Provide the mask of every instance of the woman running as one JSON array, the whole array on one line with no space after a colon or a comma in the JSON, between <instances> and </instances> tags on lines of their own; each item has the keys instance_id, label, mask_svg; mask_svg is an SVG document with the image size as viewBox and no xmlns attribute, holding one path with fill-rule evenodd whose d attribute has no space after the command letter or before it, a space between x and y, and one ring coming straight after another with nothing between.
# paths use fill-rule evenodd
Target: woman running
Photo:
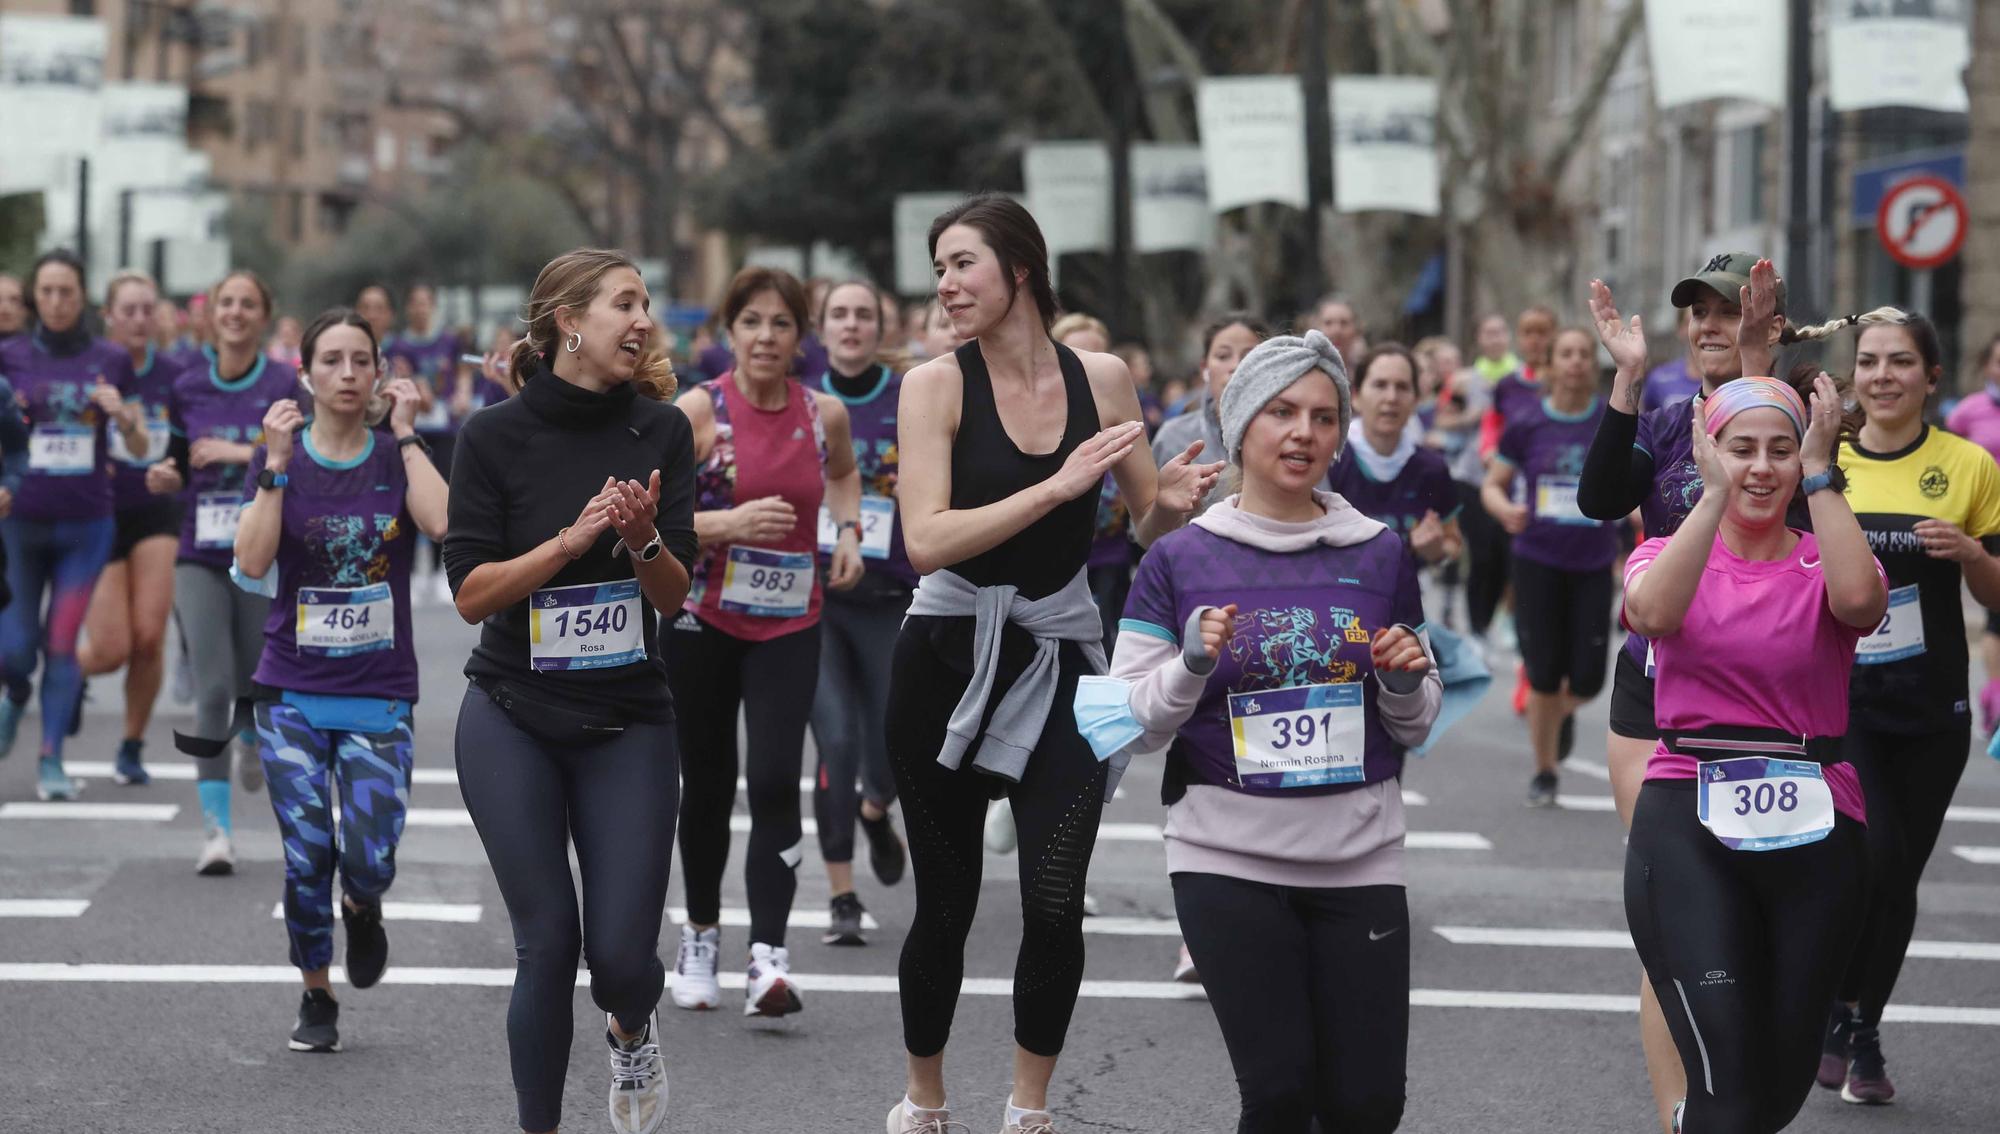
<instances>
[{"instance_id":1,"label":"woman running","mask_svg":"<svg viewBox=\"0 0 2000 1134\"><path fill-rule=\"evenodd\" d=\"M1914 931L1919 883L1967 761L1971 724L1961 584L1989 612L2000 605L2000 466L1976 443L1928 427L1924 411L1943 374L1941 345L1934 325L1925 316L1888 308L1794 333L1803 338L1816 338L1848 325L1860 325L1852 390L1866 421L1841 448L1840 464L1847 474L1846 497L1889 579L1888 613L1856 647L1844 757L1858 768L1868 807L1866 906L1857 919L1860 933L1829 1026L1820 1082L1852 1104L1888 1104L1896 1095L1882 1056L1879 1029Z\"/></svg>"},{"instance_id":2,"label":"woman running","mask_svg":"<svg viewBox=\"0 0 2000 1134\"><path fill-rule=\"evenodd\" d=\"M721 306L736 361L724 375L689 391L677 402L692 427L698 468L695 524L703 548L668 648L668 675L677 701L685 796L680 836L687 907L672 993L675 1005L685 1009L717 1008L721 887L730 845L729 823L737 789L739 711L748 723L742 770L748 785L751 827L744 865L751 920L744 1015L783 1016L803 1007L790 971L786 934L803 852L799 786L805 733L820 672L822 591L853 589L863 577L861 487L845 401L832 394L813 392L791 376L808 316L805 290L790 273L752 266L737 273ZM815 561L822 503L835 530L824 587Z\"/></svg>"},{"instance_id":3,"label":"woman running","mask_svg":"<svg viewBox=\"0 0 2000 1134\"><path fill-rule=\"evenodd\" d=\"M152 493L147 484L147 469L165 458L171 445L171 392L183 363L152 345L153 315L158 289L150 277L127 271L114 277L107 287L104 311L111 338L127 350L133 374L128 400L139 405L148 437L145 453L135 456L118 432L111 435L110 448L115 462L115 534L109 561L100 575L86 619L79 659L86 678L125 669L123 736L114 760L114 777L120 784L141 785L151 781L142 760L144 737L164 678L166 625L172 607L174 565L182 522L179 497Z\"/></svg>"},{"instance_id":4,"label":"woman running","mask_svg":"<svg viewBox=\"0 0 2000 1134\"><path fill-rule=\"evenodd\" d=\"M242 501L250 484L248 470L270 406L297 393L297 374L289 365L271 360L260 346L273 309L268 288L255 274L239 270L224 278L210 293L217 344L198 364L183 370L172 386L170 459L147 470L148 484L155 492L186 490L174 580L173 612L187 646L195 694L195 720L192 734L175 733L176 748L194 758L205 834L196 869L203 875L227 875L234 870L230 773L231 749L245 790L260 790L264 779L248 709L251 679L263 651L270 599L235 586L229 576Z\"/></svg>"},{"instance_id":5,"label":"woman running","mask_svg":"<svg viewBox=\"0 0 2000 1134\"><path fill-rule=\"evenodd\" d=\"M1995 335L1981 352L1979 364L1983 388L1962 398L1945 421L1950 431L1979 445L2000 460L2000 335ZM1981 642L1982 669L1987 678L1978 695L1981 731L1991 734L2000 728L2000 612L1988 610Z\"/></svg>"},{"instance_id":6,"label":"woman running","mask_svg":"<svg viewBox=\"0 0 2000 1134\"><path fill-rule=\"evenodd\" d=\"M592 1000L604 1011L612 1075L608 1104L613 1127L622 1134L650 1134L664 1122L667 1085L655 1010L666 979L657 946L668 881L679 790L678 745L655 611L679 609L696 552L692 438L685 416L668 403L675 385L636 265L621 253L581 249L557 258L540 271L523 312L527 329L510 362L519 393L470 419L459 436L444 557L460 615L482 635L465 669L471 683L461 704L455 746L460 789L489 856L513 926L518 961L507 1028L520 1127L531 1134L555 1130L560 1118L579 954L587 956ZM573 842L582 878L581 920L568 857Z\"/></svg>"},{"instance_id":7,"label":"woman running","mask_svg":"<svg viewBox=\"0 0 2000 1134\"><path fill-rule=\"evenodd\" d=\"M447 520L447 490L413 428L422 393L408 380L387 381L372 330L356 313L338 308L320 316L301 333L302 383L312 411L310 424L295 399L280 399L266 414L234 547L238 572L276 597L255 676L253 717L286 861L284 905L291 963L300 970L305 988L289 1049L304 1052L339 1052L338 1013L330 982L336 873L341 885L340 913L347 930L346 977L353 989L369 989L379 980L389 960L380 901L392 883L413 765L412 713L419 690L409 591L417 530L442 539Z\"/></svg>"},{"instance_id":8,"label":"woman running","mask_svg":"<svg viewBox=\"0 0 2000 1134\"><path fill-rule=\"evenodd\" d=\"M29 317L26 293L19 278L9 274L0 273L0 342L21 334L27 329Z\"/></svg>"},{"instance_id":9,"label":"woman running","mask_svg":"<svg viewBox=\"0 0 2000 1134\"><path fill-rule=\"evenodd\" d=\"M1130 515L1115 478L1107 473L1100 486L1092 545L1087 564L1090 585L1104 631L1103 640L1107 652L1114 642L1132 577L1133 549L1129 533ZM1111 351L1109 328L1095 317L1080 312L1061 315L1050 328L1050 337L1057 343L1081 353L1107 353ZM1086 907L1095 907L1086 895Z\"/></svg>"},{"instance_id":10,"label":"woman running","mask_svg":"<svg viewBox=\"0 0 2000 1134\"><path fill-rule=\"evenodd\" d=\"M1618 550L1615 526L1586 517L1576 503L1587 450L1604 410L1596 391L1595 343L1588 332L1571 327L1556 335L1552 360L1539 384L1547 395L1534 410L1516 409L1499 445L1482 490L1483 505L1510 535L1517 634L1528 686L1527 717L1535 770L1527 795L1529 807L1556 806L1559 759L1567 754L1564 733L1573 733L1573 713L1601 691L1605 676L1613 582L1610 570Z\"/></svg>"},{"instance_id":11,"label":"woman running","mask_svg":"<svg viewBox=\"0 0 2000 1134\"><path fill-rule=\"evenodd\" d=\"M149 439L138 406L124 401L133 376L126 348L92 336L84 324L86 292L83 263L65 250L41 255L31 273L33 330L0 343L0 374L11 386L30 432L25 473L8 515L0 521L11 601L0 615L0 672L6 687L0 706L0 757L12 748L38 663L42 666L41 703L42 740L36 792L41 800L74 800L79 786L63 771L62 748L78 710L83 677L77 654L78 639L97 579L110 554L115 536L113 470L108 438L115 429L133 454L144 454Z\"/></svg>"},{"instance_id":12,"label":"woman running","mask_svg":"<svg viewBox=\"0 0 2000 1134\"><path fill-rule=\"evenodd\" d=\"M1045 241L1028 211L1010 198L981 194L936 217L928 235L940 303L963 346L907 374L899 414L899 503L909 557L923 577L896 646L889 703L889 751L910 836L918 903L898 970L908 1074L906 1096L887 1115L890 1134L934 1129L950 1120L941 1065L963 976L964 947L981 887L983 813L988 799L1008 795L1019 832L1023 931L1014 987L1016 1053L1004 1134L1053 1134L1046 1091L1074 1008L1083 968L1082 894L1102 806L1114 788L1124 760L1097 761L1068 711L1080 675L1103 672L1102 631L1085 573L1102 476L1115 470L1143 545L1185 522L1220 471L1220 464L1192 464L1198 443L1157 471L1148 451L1132 381L1117 358L1059 347L1047 334L1056 314Z\"/></svg>"},{"instance_id":13,"label":"woman running","mask_svg":"<svg viewBox=\"0 0 2000 1134\"><path fill-rule=\"evenodd\" d=\"M819 321L830 360L818 390L844 404L861 485L859 548L865 571L852 590L827 592L820 616L821 654L810 723L819 760L813 796L819 843L829 880L831 921L822 941L830 945L864 945L863 909L852 880L856 823L867 835L871 868L882 885L896 885L906 869L906 852L888 811L897 794L888 763L885 736L890 657L917 578L904 549L895 506L897 483L896 414L902 378L882 357L882 310L893 309L870 284L849 280L826 290ZM823 561L830 561L840 542L832 511L824 505L819 509L819 549Z\"/></svg>"},{"instance_id":14,"label":"woman running","mask_svg":"<svg viewBox=\"0 0 2000 1134\"><path fill-rule=\"evenodd\" d=\"M1350 429L1328 474L1327 486L1365 516L1383 523L1406 540L1422 566L1456 558L1464 547L1458 524L1459 506L1449 467L1441 453L1411 441L1407 427L1417 406L1416 360L1407 348L1389 341L1376 346L1361 358L1355 372Z\"/></svg>"},{"instance_id":15,"label":"woman running","mask_svg":"<svg viewBox=\"0 0 2000 1134\"><path fill-rule=\"evenodd\" d=\"M393 375L413 379L425 400L416 424L440 473L448 479L457 428L471 411L474 388L472 372L462 363L463 348L456 333L436 327L436 292L427 284L416 284L408 290L404 311L405 328L385 342L383 351ZM431 543L431 598L441 601L449 598L449 589L442 568L442 545Z\"/></svg>"},{"instance_id":16,"label":"woman running","mask_svg":"<svg viewBox=\"0 0 2000 1134\"><path fill-rule=\"evenodd\" d=\"M1605 413L1589 450L1577 496L1578 510L1591 519L1617 523L1638 509L1648 538L1671 537L1697 501L1703 485L1690 453L1696 399L1686 399L1640 415L1641 379L1649 358L1640 318L1622 319L1607 285L1593 280L1590 305L1597 332L1616 369ZM1770 374L1773 349L1783 334L1785 289L1769 262L1749 253L1730 253L1707 261L1701 270L1675 284L1670 302L1686 312L1686 349L1705 396L1740 376ZM1653 702L1654 667L1646 641L1629 633L1613 664L1607 758L1614 801L1622 821L1630 828L1633 804L1659 737ZM1659 1122L1666 1129L1675 1103L1687 1087L1651 982L1641 978L1641 1034Z\"/></svg>"},{"instance_id":17,"label":"woman running","mask_svg":"<svg viewBox=\"0 0 2000 1134\"><path fill-rule=\"evenodd\" d=\"M1240 1088L1242 1134L1394 1131L1403 1113L1409 1005L1409 923L1402 858L1405 828L1398 781L1406 748L1424 741L1440 705L1440 685L1425 646L1417 561L1394 531L1319 486L1348 435L1350 393L1343 362L1323 334L1269 339L1246 357L1221 400L1223 438L1242 491L1153 545L1140 566L1113 663L1112 676L1131 682L1130 705L1149 751L1168 745L1166 847L1179 921L1224 1035ZM1367 357L1393 357L1398 348L1384 345Z\"/></svg>"},{"instance_id":18,"label":"woman running","mask_svg":"<svg viewBox=\"0 0 2000 1134\"><path fill-rule=\"evenodd\" d=\"M1222 454L1219 413L1221 399L1240 362L1259 343L1270 337L1270 327L1253 315L1237 311L1223 316L1204 328L1202 342L1202 387L1196 400L1187 411L1164 422L1151 443L1156 461L1163 465L1198 439L1203 442L1205 453ZM1224 475L1202 500L1196 515L1229 494Z\"/></svg>"},{"instance_id":19,"label":"woman running","mask_svg":"<svg viewBox=\"0 0 2000 1134\"><path fill-rule=\"evenodd\" d=\"M1659 742L1635 804L1625 868L1625 906L1632 937L1667 1018L1689 1087L1672 1127L1700 1134L1769 1134L1788 1126L1810 1092L1828 1000L1838 986L1863 892L1863 798L1853 766L1839 762L1849 707L1846 675L1858 640L1881 621L1888 599L1879 567L1838 485L1832 459L1842 420L1833 381L1820 375L1809 411L1790 385L1756 376L1730 382L1696 407L1690 447L1703 490L1673 537L1651 539L1634 552L1626 571L1624 622L1651 642L1656 658ZM1813 533L1788 528L1785 513L1796 493L1806 497Z\"/></svg>"}]
</instances>

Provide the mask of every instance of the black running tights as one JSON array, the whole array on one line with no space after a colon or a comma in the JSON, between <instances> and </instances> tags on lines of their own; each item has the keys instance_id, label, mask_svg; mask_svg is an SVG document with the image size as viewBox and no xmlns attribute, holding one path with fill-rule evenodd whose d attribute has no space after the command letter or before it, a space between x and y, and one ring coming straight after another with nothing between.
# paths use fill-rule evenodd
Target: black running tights
<instances>
[{"instance_id":1,"label":"black running tights","mask_svg":"<svg viewBox=\"0 0 2000 1134\"><path fill-rule=\"evenodd\" d=\"M1828 1008L1853 945L1853 923L1861 909L1863 826L1841 815L1829 835L1816 843L1767 852L1729 850L1699 823L1694 781L1647 781L1636 802L1625 867L1625 904L1629 927L1688 1076L1685 1127L1693 1134L1776 1134L1793 1120L1814 1084Z\"/></svg>"},{"instance_id":2,"label":"black running tights","mask_svg":"<svg viewBox=\"0 0 2000 1134\"><path fill-rule=\"evenodd\" d=\"M676 742L672 725L635 723L617 738L574 750L556 750L522 733L484 691L472 686L461 705L456 734L456 765L461 792L488 856L512 923L518 964L506 1025L521 1129L540 1132L557 1128L573 1032L572 1011L579 953L587 957L592 1000L629 1034L643 1030L664 989L665 969L656 952L670 869L678 794ZM569 865L569 844L574 843L582 881L582 920Z\"/></svg>"},{"instance_id":3,"label":"black running tights","mask_svg":"<svg viewBox=\"0 0 2000 1134\"><path fill-rule=\"evenodd\" d=\"M1399 1126L1405 1104L1410 974L1409 918L1404 886L1301 888L1266 884L1215 874L1180 872L1172 876L1178 921L1223 1034L1239 1086L1241 1110L1237 1134L1308 1134L1316 1118L1324 1134L1388 1134Z\"/></svg>"},{"instance_id":4,"label":"black running tights","mask_svg":"<svg viewBox=\"0 0 2000 1134\"><path fill-rule=\"evenodd\" d=\"M1869 820L1866 841L1869 882L1865 909L1859 914L1859 936L1840 991L1841 1000L1858 1003L1859 1019L1878 1026L1898 978L1916 924L1918 884L1938 840L1944 817L1967 763L1970 741L1969 722L1944 732L1925 735L1898 735L1851 728L1846 739L1844 755L1859 771Z\"/></svg>"},{"instance_id":5,"label":"black running tights","mask_svg":"<svg viewBox=\"0 0 2000 1134\"><path fill-rule=\"evenodd\" d=\"M679 837L689 922L702 926L720 923L722 880L728 861L739 768L737 720L740 707L747 731L743 765L752 825L745 858L746 891L751 915L750 941L782 948L796 889L796 869L803 857L800 781L804 739L818 678L821 630L817 625L759 643L744 640L684 617L664 639L669 679L676 706L684 782L684 805Z\"/></svg>"},{"instance_id":6,"label":"black running tights","mask_svg":"<svg viewBox=\"0 0 2000 1134\"><path fill-rule=\"evenodd\" d=\"M906 1049L920 1058L940 1054L947 1042L963 977L965 944L976 912L982 876L984 815L996 781L971 767L977 747L956 772L937 763L948 719L970 681L935 652L920 620L912 619L897 640L889 703L888 749L905 817L915 884L916 910L900 959L899 978ZM1080 650L1066 642L1060 652L1061 678L1049 716L1020 782L1008 790L1018 835L1022 929L1014 979L1015 1041L1035 1055L1055 1057L1062 1048L1084 971L1083 892L1104 799L1107 771L1077 732L1072 710L1078 674L1087 671ZM989 708L996 706L1012 683L1002 679L993 688Z\"/></svg>"}]
</instances>

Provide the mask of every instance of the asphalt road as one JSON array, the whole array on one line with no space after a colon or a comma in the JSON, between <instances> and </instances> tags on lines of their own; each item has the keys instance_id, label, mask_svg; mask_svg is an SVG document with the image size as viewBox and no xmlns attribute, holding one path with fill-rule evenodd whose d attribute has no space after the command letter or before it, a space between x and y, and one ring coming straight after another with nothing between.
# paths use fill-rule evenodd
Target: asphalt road
<instances>
[{"instance_id":1,"label":"asphalt road","mask_svg":"<svg viewBox=\"0 0 2000 1134\"><path fill-rule=\"evenodd\" d=\"M90 779L81 806L33 807L34 718L0 771L0 1131L512 1131L514 1114L503 1029L513 957L505 911L451 775L453 719L470 632L444 607L418 609L424 670L412 819L389 912L393 969L376 990L342 993L344 1054L312 1057L285 1050L299 991L276 918L283 868L267 797L237 795L238 874L210 880L192 873L201 830L189 764L172 753L170 731L187 712L167 701L148 739L155 784L120 788L106 774L119 731L116 681L99 679L69 759ZM1409 768L1414 985L1406 1131L1647 1131L1651 1122L1634 1016L1639 967L1629 948L1620 897L1621 833L1602 774L1603 699L1585 709L1560 811L1525 810L1526 736L1498 690L1429 757ZM1178 941L1158 833L1157 766L1138 765L1109 811L1090 879L1104 916L1090 921L1087 982L1051 1100L1063 1131L1231 1131L1235 1088L1213 1018L1197 990L1168 983ZM875 1132L903 1087L894 969L912 889L878 887L863 869L862 895L881 925L865 949L831 949L796 924L791 944L807 1010L785 1022L747 1022L726 990L724 1011L698 1015L662 1008L674 1131ZM1815 1091L1794 1130L1944 1133L2000 1128L1988 1079L2000 1048L2000 765L1976 753L1924 884L1918 937L1927 944L1907 964L1884 1045L1900 1095L1894 1107L1866 1112ZM957 1117L997 1131L1008 1085L1011 1025L1006 989L1018 935L1015 860L991 855L948 1067ZM580 989L564 1130L602 1131L607 1074L598 1019ZM801 869L800 914L822 916L828 891L814 855ZM742 956L743 929L725 929L724 961ZM725 904L742 908L741 871L732 866Z\"/></svg>"}]
</instances>

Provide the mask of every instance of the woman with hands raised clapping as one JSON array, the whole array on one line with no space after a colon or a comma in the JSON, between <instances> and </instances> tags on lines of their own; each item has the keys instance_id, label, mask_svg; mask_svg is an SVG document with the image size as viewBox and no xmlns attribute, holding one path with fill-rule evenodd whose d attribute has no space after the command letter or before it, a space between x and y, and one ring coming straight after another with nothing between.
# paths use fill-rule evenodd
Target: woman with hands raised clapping
<instances>
[{"instance_id":1,"label":"woman with hands raised clapping","mask_svg":"<svg viewBox=\"0 0 2000 1134\"><path fill-rule=\"evenodd\" d=\"M1241 1091L1241 1132L1302 1134L1312 1128L1383 1133L1397 1128L1404 1106L1410 948L1402 857L1405 830L1399 779L1406 750L1425 741L1441 704L1441 686L1426 639L1416 557L1399 534L1318 485L1348 438L1351 397L1345 366L1324 335L1268 339L1245 357L1220 402L1223 440L1241 473L1242 491L1155 544L1139 567L1111 666L1143 752L1166 748L1167 852L1180 926L1224 1035Z\"/></svg>"}]
</instances>

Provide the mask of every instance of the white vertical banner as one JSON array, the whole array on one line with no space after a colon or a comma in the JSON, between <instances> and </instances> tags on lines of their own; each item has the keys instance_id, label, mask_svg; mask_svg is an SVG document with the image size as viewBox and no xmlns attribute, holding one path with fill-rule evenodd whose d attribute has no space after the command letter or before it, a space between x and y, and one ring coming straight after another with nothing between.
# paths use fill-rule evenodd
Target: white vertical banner
<instances>
[{"instance_id":1,"label":"white vertical banner","mask_svg":"<svg viewBox=\"0 0 2000 1134\"><path fill-rule=\"evenodd\" d=\"M1308 204L1304 93L1297 76L1278 75L1202 79L1197 89L1197 111L1210 208L1219 213L1257 202L1274 202L1302 209Z\"/></svg>"},{"instance_id":2,"label":"white vertical banner","mask_svg":"<svg viewBox=\"0 0 2000 1134\"><path fill-rule=\"evenodd\" d=\"M1785 102L1788 21L1786 0L1646 0L1646 30L1656 103L1661 109L1712 99L1739 99L1782 108ZM1834 0L1837 6L1857 0Z\"/></svg>"},{"instance_id":3,"label":"white vertical banner","mask_svg":"<svg viewBox=\"0 0 2000 1134\"><path fill-rule=\"evenodd\" d=\"M103 21L87 17L0 15L0 150L10 163L33 155L80 156L96 148L100 131L100 98L106 55L106 33Z\"/></svg>"},{"instance_id":4,"label":"white vertical banner","mask_svg":"<svg viewBox=\"0 0 2000 1134\"><path fill-rule=\"evenodd\" d=\"M1418 76L1339 76L1330 81L1333 139L1335 205L1338 212L1388 211L1427 216L1438 216L1440 203L1437 133L1438 86L1435 80Z\"/></svg>"},{"instance_id":5,"label":"white vertical banner","mask_svg":"<svg viewBox=\"0 0 2000 1134\"><path fill-rule=\"evenodd\" d=\"M1070 252L1104 251L1110 247L1112 234L1111 163L1108 146L1096 141L1033 142L1024 149L1022 160L1026 203L1042 231L1051 258Z\"/></svg>"},{"instance_id":6,"label":"white vertical banner","mask_svg":"<svg viewBox=\"0 0 2000 1134\"><path fill-rule=\"evenodd\" d=\"M106 83L101 91L102 137L93 164L93 177L102 176L108 189L175 187L186 186L188 89L174 83Z\"/></svg>"},{"instance_id":7,"label":"white vertical banner","mask_svg":"<svg viewBox=\"0 0 2000 1134\"><path fill-rule=\"evenodd\" d=\"M1135 143L1130 150L1133 250L1141 254L1175 250L1206 250L1211 240L1215 215L1209 207L1206 166L1201 146L1189 144Z\"/></svg>"},{"instance_id":8,"label":"white vertical banner","mask_svg":"<svg viewBox=\"0 0 2000 1134\"><path fill-rule=\"evenodd\" d=\"M1963 73L1972 60L1967 0L1836 0L1830 5L1827 38L1830 105L1835 112L1882 107L1906 107L1961 113L1970 111Z\"/></svg>"},{"instance_id":9,"label":"white vertical banner","mask_svg":"<svg viewBox=\"0 0 2000 1134\"><path fill-rule=\"evenodd\" d=\"M965 195L957 192L930 192L897 195L893 215L896 289L899 294L912 297L930 295L936 290L928 242L929 226L938 215L965 200Z\"/></svg>"}]
</instances>

